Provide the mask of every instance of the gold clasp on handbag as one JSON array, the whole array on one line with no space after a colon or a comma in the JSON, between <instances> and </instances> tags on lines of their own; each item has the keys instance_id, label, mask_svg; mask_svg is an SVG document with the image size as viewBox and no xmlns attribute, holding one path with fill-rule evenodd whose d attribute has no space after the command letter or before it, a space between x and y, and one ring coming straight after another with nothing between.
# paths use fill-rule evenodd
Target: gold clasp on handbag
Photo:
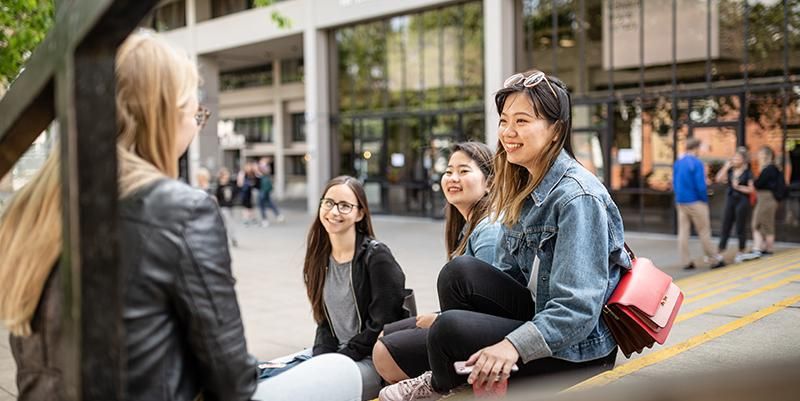
<instances>
[{"instance_id":1,"label":"gold clasp on handbag","mask_svg":"<svg viewBox=\"0 0 800 401\"><path fill-rule=\"evenodd\" d=\"M666 294L661 301L660 303L663 307L665 305L668 299L668 297Z\"/></svg>"}]
</instances>

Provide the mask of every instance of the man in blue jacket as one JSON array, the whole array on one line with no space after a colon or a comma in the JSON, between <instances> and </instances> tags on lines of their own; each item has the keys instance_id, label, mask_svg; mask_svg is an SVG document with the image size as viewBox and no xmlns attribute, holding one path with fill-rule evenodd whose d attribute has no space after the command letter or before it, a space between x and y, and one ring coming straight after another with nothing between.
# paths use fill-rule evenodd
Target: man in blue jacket
<instances>
[{"instance_id":1,"label":"man in blue jacket","mask_svg":"<svg viewBox=\"0 0 800 401\"><path fill-rule=\"evenodd\" d=\"M697 158L697 153L701 144L701 140L694 138L688 138L686 142L686 153L674 163L673 172L673 188L677 204L678 218L678 248L682 264L685 270L690 270L695 268L694 262L691 260L688 247L688 242L692 225L694 225L702 244L707 260L711 260L711 269L726 266L723 258L715 249L711 241L711 233L705 168L702 161Z\"/></svg>"}]
</instances>

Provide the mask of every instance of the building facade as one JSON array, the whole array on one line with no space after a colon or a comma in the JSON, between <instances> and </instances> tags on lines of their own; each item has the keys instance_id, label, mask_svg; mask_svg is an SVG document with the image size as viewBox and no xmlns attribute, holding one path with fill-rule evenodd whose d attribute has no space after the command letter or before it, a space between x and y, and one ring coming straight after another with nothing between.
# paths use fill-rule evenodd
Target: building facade
<instances>
[{"instance_id":1,"label":"building facade","mask_svg":"<svg viewBox=\"0 0 800 401\"><path fill-rule=\"evenodd\" d=\"M410 0L287 0L257 9L251 0L181 0L163 2L146 23L197 58L203 77L202 101L215 115L192 147L189 166L237 169L246 160L268 157L275 175L276 198L305 198L310 210L316 209L321 187L332 175L349 174L364 180L372 210L384 213L440 217L444 201L438 185L451 143L471 139L496 144L497 117L492 94L512 72L538 68L565 81L573 93L573 141L577 158L604 182L619 205L628 229L669 233L675 230L674 196L671 190L671 166L689 136L701 138L706 145L700 153L712 176L740 145L754 152L762 146L771 146L794 192L779 210L778 238L800 241L800 82L800 0L484 0L462 1ZM725 188L711 184L712 221L716 232L720 224Z\"/></svg>"}]
</instances>

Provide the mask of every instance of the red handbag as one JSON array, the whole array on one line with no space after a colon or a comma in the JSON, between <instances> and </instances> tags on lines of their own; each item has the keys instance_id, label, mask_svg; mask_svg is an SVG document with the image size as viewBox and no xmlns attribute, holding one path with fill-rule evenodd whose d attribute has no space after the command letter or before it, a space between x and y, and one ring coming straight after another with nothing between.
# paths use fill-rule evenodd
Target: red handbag
<instances>
[{"instance_id":1,"label":"red handbag","mask_svg":"<svg viewBox=\"0 0 800 401\"><path fill-rule=\"evenodd\" d=\"M682 303L684 296L671 277L659 269L648 258L636 258L626 243L625 248L631 257L632 263L631 269L625 273L603 309L603 318L623 353L629 358L634 352L641 353L644 348L650 348L656 342L664 344Z\"/></svg>"}]
</instances>

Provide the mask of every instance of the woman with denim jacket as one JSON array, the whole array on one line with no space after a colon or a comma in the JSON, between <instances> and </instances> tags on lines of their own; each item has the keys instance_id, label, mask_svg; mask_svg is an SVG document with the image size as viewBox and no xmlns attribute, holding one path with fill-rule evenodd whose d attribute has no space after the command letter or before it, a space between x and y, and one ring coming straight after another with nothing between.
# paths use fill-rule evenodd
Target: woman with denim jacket
<instances>
[{"instance_id":1,"label":"woman with denim jacket","mask_svg":"<svg viewBox=\"0 0 800 401\"><path fill-rule=\"evenodd\" d=\"M508 378L514 364L520 368L514 377L546 375L571 371L570 381L578 381L613 367L618 346L600 317L602 308L631 262L624 249L623 226L620 213L602 183L575 160L571 151L571 98L562 81L538 71L512 75L494 97L500 118L494 180L490 191L494 210L502 210L503 233L493 266L473 258L459 257L448 263L439 275L439 299L443 312L431 326L428 341L428 354L432 371L386 388L381 392L381 400L434 399L467 382L488 390ZM453 365L455 361L465 361L473 369L469 377L456 375Z\"/></svg>"},{"instance_id":2,"label":"woman with denim jacket","mask_svg":"<svg viewBox=\"0 0 800 401\"><path fill-rule=\"evenodd\" d=\"M485 144L478 142L463 142L453 145L447 167L441 179L441 186L447 201L445 225L445 240L448 260L463 255L472 256L487 263L494 262L496 245L501 231L501 223L492 219L490 215L490 199L488 190L493 174L492 150ZM393 383L417 376L430 369L427 354L427 339L428 329L438 316L438 313L428 313L395 322L384 327L384 335L380 337L373 350L373 359L376 368L385 381Z\"/></svg>"}]
</instances>

